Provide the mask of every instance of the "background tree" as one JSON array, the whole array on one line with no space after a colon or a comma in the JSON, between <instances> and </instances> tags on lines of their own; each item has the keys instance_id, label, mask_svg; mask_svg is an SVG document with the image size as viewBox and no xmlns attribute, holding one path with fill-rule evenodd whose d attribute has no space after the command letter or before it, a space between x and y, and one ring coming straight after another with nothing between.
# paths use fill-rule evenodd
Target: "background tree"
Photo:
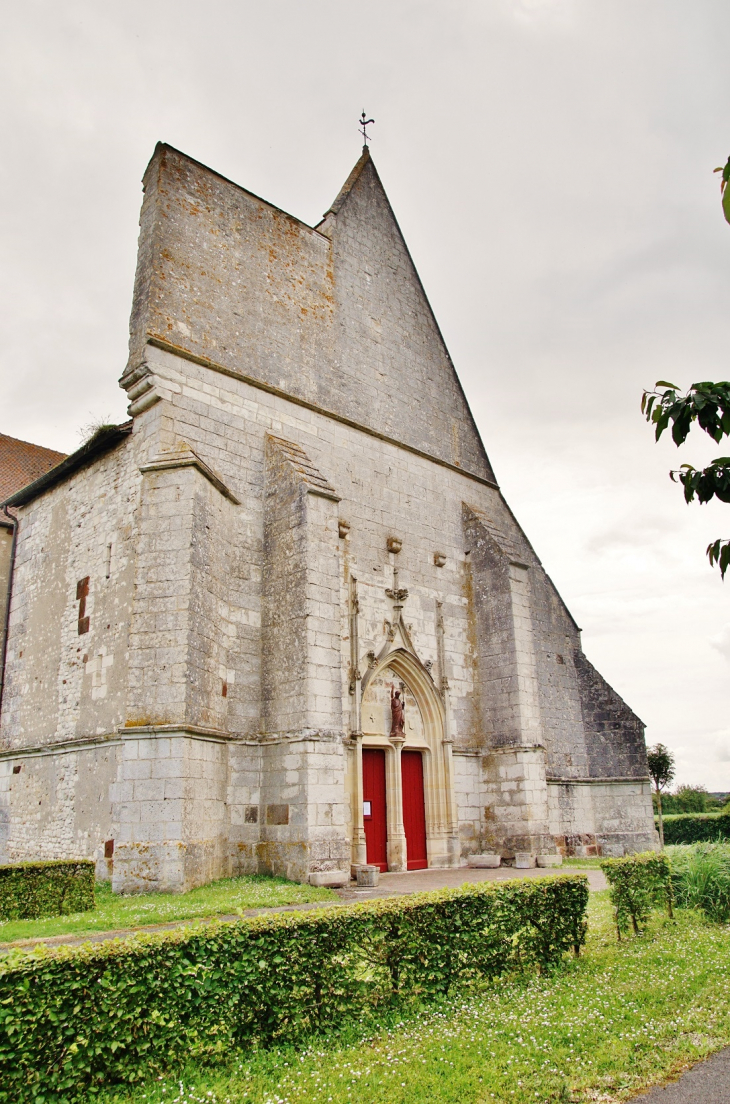
<instances>
[{"instance_id":1,"label":"background tree","mask_svg":"<svg viewBox=\"0 0 730 1104\"><path fill-rule=\"evenodd\" d=\"M710 800L706 787L697 785L693 786L685 784L678 787L675 794L679 811L683 813L707 813ZM714 803L719 807L719 802Z\"/></svg>"},{"instance_id":2,"label":"background tree","mask_svg":"<svg viewBox=\"0 0 730 1104\"><path fill-rule=\"evenodd\" d=\"M674 757L667 747L660 743L658 743L647 750L648 769L654 785L657 798L660 844L662 851L664 847L664 838L661 793L674 780L675 770L675 762Z\"/></svg>"}]
</instances>

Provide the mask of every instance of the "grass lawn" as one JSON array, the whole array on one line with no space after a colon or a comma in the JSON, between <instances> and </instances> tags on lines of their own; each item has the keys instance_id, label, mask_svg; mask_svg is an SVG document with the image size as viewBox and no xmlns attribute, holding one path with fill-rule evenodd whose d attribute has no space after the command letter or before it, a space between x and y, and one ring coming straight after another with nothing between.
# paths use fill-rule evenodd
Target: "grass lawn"
<instances>
[{"instance_id":1,"label":"grass lawn","mask_svg":"<svg viewBox=\"0 0 730 1104\"><path fill-rule=\"evenodd\" d=\"M329 889L300 884L262 875L251 875L234 878L223 879L183 894L113 895L109 883L98 883L96 889L96 907L93 911L43 919L0 922L0 942L68 934L84 935L96 932L164 923L225 913L233 914L248 909L331 900L337 900L337 896Z\"/></svg>"},{"instance_id":2,"label":"grass lawn","mask_svg":"<svg viewBox=\"0 0 730 1104\"><path fill-rule=\"evenodd\" d=\"M730 1041L730 927L711 924L694 912L680 912L674 924L656 912L646 935L617 944L607 894L591 894L589 940L583 956L552 976L507 979L462 993L441 1004L391 1014L376 1025L364 1021L346 1028L336 1037L311 1039L301 1047L238 1054L223 1068L190 1067L178 1077L149 1082L133 1091L104 1097L104 1104L329 1104L531 1104L622 1101L652 1083L660 1081Z\"/></svg>"},{"instance_id":3,"label":"grass lawn","mask_svg":"<svg viewBox=\"0 0 730 1104\"><path fill-rule=\"evenodd\" d=\"M605 861L605 858L599 857L564 857L562 865L572 868L590 868L595 869L600 867L601 862Z\"/></svg>"}]
</instances>

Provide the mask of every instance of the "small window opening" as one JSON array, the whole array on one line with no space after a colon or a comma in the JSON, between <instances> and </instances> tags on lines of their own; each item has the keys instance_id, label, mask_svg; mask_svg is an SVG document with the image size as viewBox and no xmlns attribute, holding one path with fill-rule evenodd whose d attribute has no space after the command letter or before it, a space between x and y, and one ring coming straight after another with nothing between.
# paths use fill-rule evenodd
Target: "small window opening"
<instances>
[{"instance_id":1,"label":"small window opening","mask_svg":"<svg viewBox=\"0 0 730 1104\"><path fill-rule=\"evenodd\" d=\"M89 589L90 577L87 576L77 583L76 595L76 599L79 603L78 620L78 635L86 634L89 630L90 620L88 615L86 615L86 600L89 594Z\"/></svg>"}]
</instances>

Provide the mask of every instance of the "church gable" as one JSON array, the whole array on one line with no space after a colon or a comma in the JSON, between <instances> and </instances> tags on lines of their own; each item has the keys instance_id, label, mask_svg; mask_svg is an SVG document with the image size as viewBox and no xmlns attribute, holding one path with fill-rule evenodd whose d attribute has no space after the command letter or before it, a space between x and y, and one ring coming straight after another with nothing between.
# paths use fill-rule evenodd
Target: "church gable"
<instances>
[{"instance_id":1,"label":"church gable","mask_svg":"<svg viewBox=\"0 0 730 1104\"><path fill-rule=\"evenodd\" d=\"M123 383L127 384L143 363L148 342L220 367L491 481L493 474L454 369L396 221L369 154L365 152L323 223L313 229L166 145L158 146L146 173L134 301L130 325L130 359Z\"/></svg>"},{"instance_id":2,"label":"church gable","mask_svg":"<svg viewBox=\"0 0 730 1104\"><path fill-rule=\"evenodd\" d=\"M335 354L344 392L356 400L360 409L375 409L381 431L492 481L494 476L459 381L424 290L369 152L365 151L354 171L319 228L332 238L335 300Z\"/></svg>"}]
</instances>

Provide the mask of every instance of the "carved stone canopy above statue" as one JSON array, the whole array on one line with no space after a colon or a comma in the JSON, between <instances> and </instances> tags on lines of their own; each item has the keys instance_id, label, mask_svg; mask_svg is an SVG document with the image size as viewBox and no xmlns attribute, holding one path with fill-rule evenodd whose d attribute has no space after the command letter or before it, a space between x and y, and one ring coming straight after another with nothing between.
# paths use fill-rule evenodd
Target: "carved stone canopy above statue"
<instances>
[{"instance_id":1,"label":"carved stone canopy above statue","mask_svg":"<svg viewBox=\"0 0 730 1104\"><path fill-rule=\"evenodd\" d=\"M402 603L395 602L393 621L388 620L384 622L385 639L382 646L377 654L373 651L369 651L361 664L361 668L365 672L361 682L361 690L363 694L374 675L394 654L406 654L419 669L423 677L432 682L432 677L430 671L418 654L402 615ZM395 581L397 586L397 576Z\"/></svg>"}]
</instances>

